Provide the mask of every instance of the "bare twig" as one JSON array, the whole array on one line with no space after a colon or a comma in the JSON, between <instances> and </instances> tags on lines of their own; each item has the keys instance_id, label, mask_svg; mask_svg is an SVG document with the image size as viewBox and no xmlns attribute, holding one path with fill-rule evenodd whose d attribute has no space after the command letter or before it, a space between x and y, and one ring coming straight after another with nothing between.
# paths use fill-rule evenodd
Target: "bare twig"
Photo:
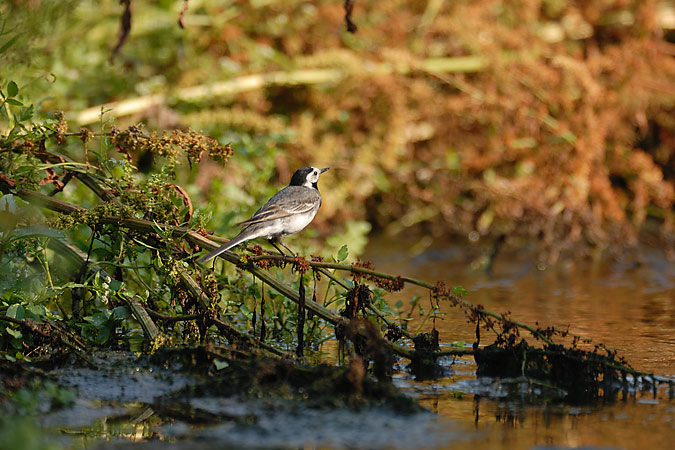
<instances>
[{"instance_id":1,"label":"bare twig","mask_svg":"<svg viewBox=\"0 0 675 450\"><path fill-rule=\"evenodd\" d=\"M67 347L78 352L82 352L85 350L85 346L74 336L61 330L49 321L36 322L36 321L29 319L20 319L11 317L4 315L0 315L0 321L12 323L20 325L24 330L30 333L39 335L45 339L49 340L53 340L55 334L58 341Z\"/></svg>"},{"instance_id":2,"label":"bare twig","mask_svg":"<svg viewBox=\"0 0 675 450\"><path fill-rule=\"evenodd\" d=\"M184 29L185 27L184 21L184 17L186 13L188 8L189 0L184 0L184 2L181 10L179 14L178 21L180 28Z\"/></svg>"},{"instance_id":3,"label":"bare twig","mask_svg":"<svg viewBox=\"0 0 675 450\"><path fill-rule=\"evenodd\" d=\"M113 64L115 58L123 46L127 39L129 35L131 28L131 19L132 15L131 8L131 0L120 0L120 3L124 5L124 11L121 17L120 22L120 29L118 35L118 40L109 60L110 64Z\"/></svg>"},{"instance_id":4,"label":"bare twig","mask_svg":"<svg viewBox=\"0 0 675 450\"><path fill-rule=\"evenodd\" d=\"M344 0L345 18L346 26L349 33L354 33L358 30L357 26L353 22L351 18L355 0Z\"/></svg>"}]
</instances>

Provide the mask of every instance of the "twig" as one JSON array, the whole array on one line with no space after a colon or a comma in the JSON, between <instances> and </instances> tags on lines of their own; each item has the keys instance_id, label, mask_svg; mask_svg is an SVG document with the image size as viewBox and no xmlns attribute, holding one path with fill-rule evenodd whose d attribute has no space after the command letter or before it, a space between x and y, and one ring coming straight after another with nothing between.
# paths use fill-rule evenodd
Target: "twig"
<instances>
[{"instance_id":1,"label":"twig","mask_svg":"<svg viewBox=\"0 0 675 450\"><path fill-rule=\"evenodd\" d=\"M430 284L410 277L401 277L365 268L352 265L317 261L307 261L311 267L335 269L368 275L380 278L392 280L400 280L404 282L422 287L436 292L436 286ZM463 307L485 316L489 316L526 330L543 341L549 344L553 343L551 340L536 329L526 324L510 320L500 314L478 308L474 305L454 295L450 300L457 303ZM282 260L281 255L259 255L247 257L250 261L271 260Z\"/></svg>"},{"instance_id":2,"label":"twig","mask_svg":"<svg viewBox=\"0 0 675 450\"><path fill-rule=\"evenodd\" d=\"M76 338L61 330L49 321L37 322L30 319L19 319L0 314L0 321L8 322L20 325L24 329L32 333L38 334L44 338L49 340L53 339L52 333L54 331L59 342L77 352L82 352L85 350L85 346L76 339ZM75 342L75 344L71 343L69 340L65 339L64 335Z\"/></svg>"},{"instance_id":3,"label":"twig","mask_svg":"<svg viewBox=\"0 0 675 450\"><path fill-rule=\"evenodd\" d=\"M165 322L173 322L188 321L197 319L201 317L201 314L179 315L173 316L160 313L149 308L145 308L149 315L158 320Z\"/></svg>"},{"instance_id":4,"label":"twig","mask_svg":"<svg viewBox=\"0 0 675 450\"><path fill-rule=\"evenodd\" d=\"M284 352L264 342L262 342L253 337L244 334L237 330L233 327L219 319L214 318L209 320L220 329L229 335L234 336L241 341L246 343L252 346L261 348L275 355L290 359L293 356Z\"/></svg>"},{"instance_id":5,"label":"twig","mask_svg":"<svg viewBox=\"0 0 675 450\"><path fill-rule=\"evenodd\" d=\"M156 223L141 219L116 217L101 217L101 223L112 224L150 233L160 231L168 235L181 238L206 249L213 249L220 245L215 240L222 242L226 239L214 237L206 237L188 228ZM307 261L310 266L317 268L342 270L390 280L398 280L425 288L436 292L437 288L431 284L409 277L400 277L353 265L314 261ZM81 207L49 197L27 189L20 189L16 194L28 201L56 211L68 214L79 211L84 211ZM456 296L452 296L449 300L461 306L478 314L494 318L506 323L526 330L544 342L550 344L554 343L540 331L528 325L508 319L502 315L478 308L474 305ZM268 272L249 264L245 269L293 301L298 302L298 296L290 286L276 279ZM311 300L306 299L307 308L312 310L315 314L333 324L346 325L345 318L331 310ZM184 280L189 290L193 291L202 305L207 309L210 301L195 281L191 282ZM226 261L242 267L242 258L230 250L221 255ZM247 256L244 261L251 262L263 260L283 260L282 255L261 255L259 256ZM0 178L0 191L9 192L17 186L4 178ZM391 343L392 349L402 356L411 357L413 351ZM181 278L187 274L181 271Z\"/></svg>"},{"instance_id":6,"label":"twig","mask_svg":"<svg viewBox=\"0 0 675 450\"><path fill-rule=\"evenodd\" d=\"M369 309L388 325L390 327L395 327L406 337L411 340L413 339L413 336L406 330L388 319L385 314L372 304L368 304L366 307ZM318 267L317 271L329 278L346 290L351 289L347 285L336 277L330 272L325 268Z\"/></svg>"},{"instance_id":7,"label":"twig","mask_svg":"<svg viewBox=\"0 0 675 450\"><path fill-rule=\"evenodd\" d=\"M124 8L125 8L120 20L120 29L118 33L118 41L113 51L109 60L110 64L113 63L115 58L128 38L131 28L131 0L120 0L120 3L124 4Z\"/></svg>"}]
</instances>

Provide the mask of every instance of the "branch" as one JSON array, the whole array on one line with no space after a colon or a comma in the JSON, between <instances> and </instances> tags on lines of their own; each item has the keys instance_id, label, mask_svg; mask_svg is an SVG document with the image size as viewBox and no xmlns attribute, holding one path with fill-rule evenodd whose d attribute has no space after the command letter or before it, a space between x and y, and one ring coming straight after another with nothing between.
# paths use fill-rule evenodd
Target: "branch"
<instances>
[{"instance_id":1,"label":"branch","mask_svg":"<svg viewBox=\"0 0 675 450\"><path fill-rule=\"evenodd\" d=\"M12 323L20 325L25 330L33 334L37 334L48 340L53 340L53 333L55 334L59 342L77 352L82 352L85 350L85 346L74 336L70 335L57 327L49 321L37 322L30 319L19 319L0 314L0 321ZM74 343L74 344L70 342L71 339Z\"/></svg>"},{"instance_id":2,"label":"branch","mask_svg":"<svg viewBox=\"0 0 675 450\"><path fill-rule=\"evenodd\" d=\"M205 249L214 249L221 244L213 241L226 242L226 238L206 237L189 228L151 222L143 219L115 217L100 217L101 223L112 224L149 233L161 232L174 237L179 237ZM314 261L306 261L310 266L319 269L336 269L391 280L399 280L437 292L437 286L409 277L400 277L353 265ZM482 315L491 317L506 323L528 331L534 336L546 343L553 344L551 340L540 331L526 324L508 319L500 314L478 308L474 305L452 294L449 300L466 309ZM85 210L78 206L49 197L30 190L20 189L16 194L30 202L36 203L50 209L67 214ZM299 301L297 294L291 286L273 278L268 272L250 264L244 268L294 302ZM346 325L346 319L335 312L318 304L310 299L306 299L307 308L334 325ZM185 279L186 286L207 309L210 302L206 294L198 292L195 288L201 289L195 281L191 282ZM245 257L245 262L254 262L262 260L284 261L282 255L254 255ZM221 256L227 261L242 268L242 257L231 251L226 251ZM402 356L410 357L412 351L402 346L391 344L394 351ZM15 187L6 179L0 178L0 191L9 192ZM185 276L185 272L181 272L181 277Z\"/></svg>"},{"instance_id":3,"label":"branch","mask_svg":"<svg viewBox=\"0 0 675 450\"><path fill-rule=\"evenodd\" d=\"M102 109L111 110L109 114L115 117L123 117L165 104L171 98L181 101L194 102L256 90L272 86L317 85L329 83L338 83L348 77L366 77L376 75L388 75L394 73L404 76L417 71L433 75L447 73L469 73L483 71L488 65L488 59L478 55L452 57L432 58L417 60L412 56L407 64L399 60L382 62L371 61L365 62L360 59L353 58L350 64L341 64L336 68L310 68L286 72L282 71L248 75L225 81L183 88L172 92L155 94L89 107L78 114L73 118L80 126L99 122Z\"/></svg>"}]
</instances>

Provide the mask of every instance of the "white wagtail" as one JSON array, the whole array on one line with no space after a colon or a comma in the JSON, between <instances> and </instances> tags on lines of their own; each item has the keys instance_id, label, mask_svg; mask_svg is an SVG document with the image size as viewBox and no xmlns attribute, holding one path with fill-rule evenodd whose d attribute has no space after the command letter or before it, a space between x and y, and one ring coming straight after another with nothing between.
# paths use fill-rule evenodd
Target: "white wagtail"
<instances>
[{"instance_id":1,"label":"white wagtail","mask_svg":"<svg viewBox=\"0 0 675 450\"><path fill-rule=\"evenodd\" d=\"M321 174L330 168L321 169L307 166L299 169L293 174L290 184L278 192L249 219L238 224L244 227L242 231L227 243L215 249L199 259L200 263L206 262L226 251L243 242L258 238L266 238L283 254L276 245L274 241L276 239L283 245L282 240L284 236L301 231L312 222L321 204L321 196L318 190L317 183Z\"/></svg>"}]
</instances>

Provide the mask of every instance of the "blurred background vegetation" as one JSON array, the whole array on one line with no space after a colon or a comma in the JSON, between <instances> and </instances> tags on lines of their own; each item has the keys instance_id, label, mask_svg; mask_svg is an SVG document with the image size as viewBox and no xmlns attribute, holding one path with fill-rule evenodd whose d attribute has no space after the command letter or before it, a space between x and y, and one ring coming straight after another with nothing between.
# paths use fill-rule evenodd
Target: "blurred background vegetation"
<instances>
[{"instance_id":1,"label":"blurred background vegetation","mask_svg":"<svg viewBox=\"0 0 675 450\"><path fill-rule=\"evenodd\" d=\"M347 243L353 256L362 252L370 231L419 236L418 249L450 236L503 241L516 247L533 241L550 262L564 252L633 246L645 228L674 257L675 191L675 12L671 2L658 0L529 0L389 1L355 0L352 18L359 31L348 33L342 1L88 0L5 0L0 6L0 82L5 91L11 79L20 87L19 101L36 104L36 120L61 109L73 132L83 125L95 131L101 127L101 111L120 128L141 122L149 132L191 127L233 147L234 155L225 167L205 162L178 179L201 212L213 215L209 228L226 237L235 232L233 223L246 218L303 164L334 167L321 180L324 205L314 224L302 236L319 238L328 255ZM122 28L125 7L130 4L130 33L123 39ZM149 157L132 155L142 172L151 169Z\"/></svg>"}]
</instances>

